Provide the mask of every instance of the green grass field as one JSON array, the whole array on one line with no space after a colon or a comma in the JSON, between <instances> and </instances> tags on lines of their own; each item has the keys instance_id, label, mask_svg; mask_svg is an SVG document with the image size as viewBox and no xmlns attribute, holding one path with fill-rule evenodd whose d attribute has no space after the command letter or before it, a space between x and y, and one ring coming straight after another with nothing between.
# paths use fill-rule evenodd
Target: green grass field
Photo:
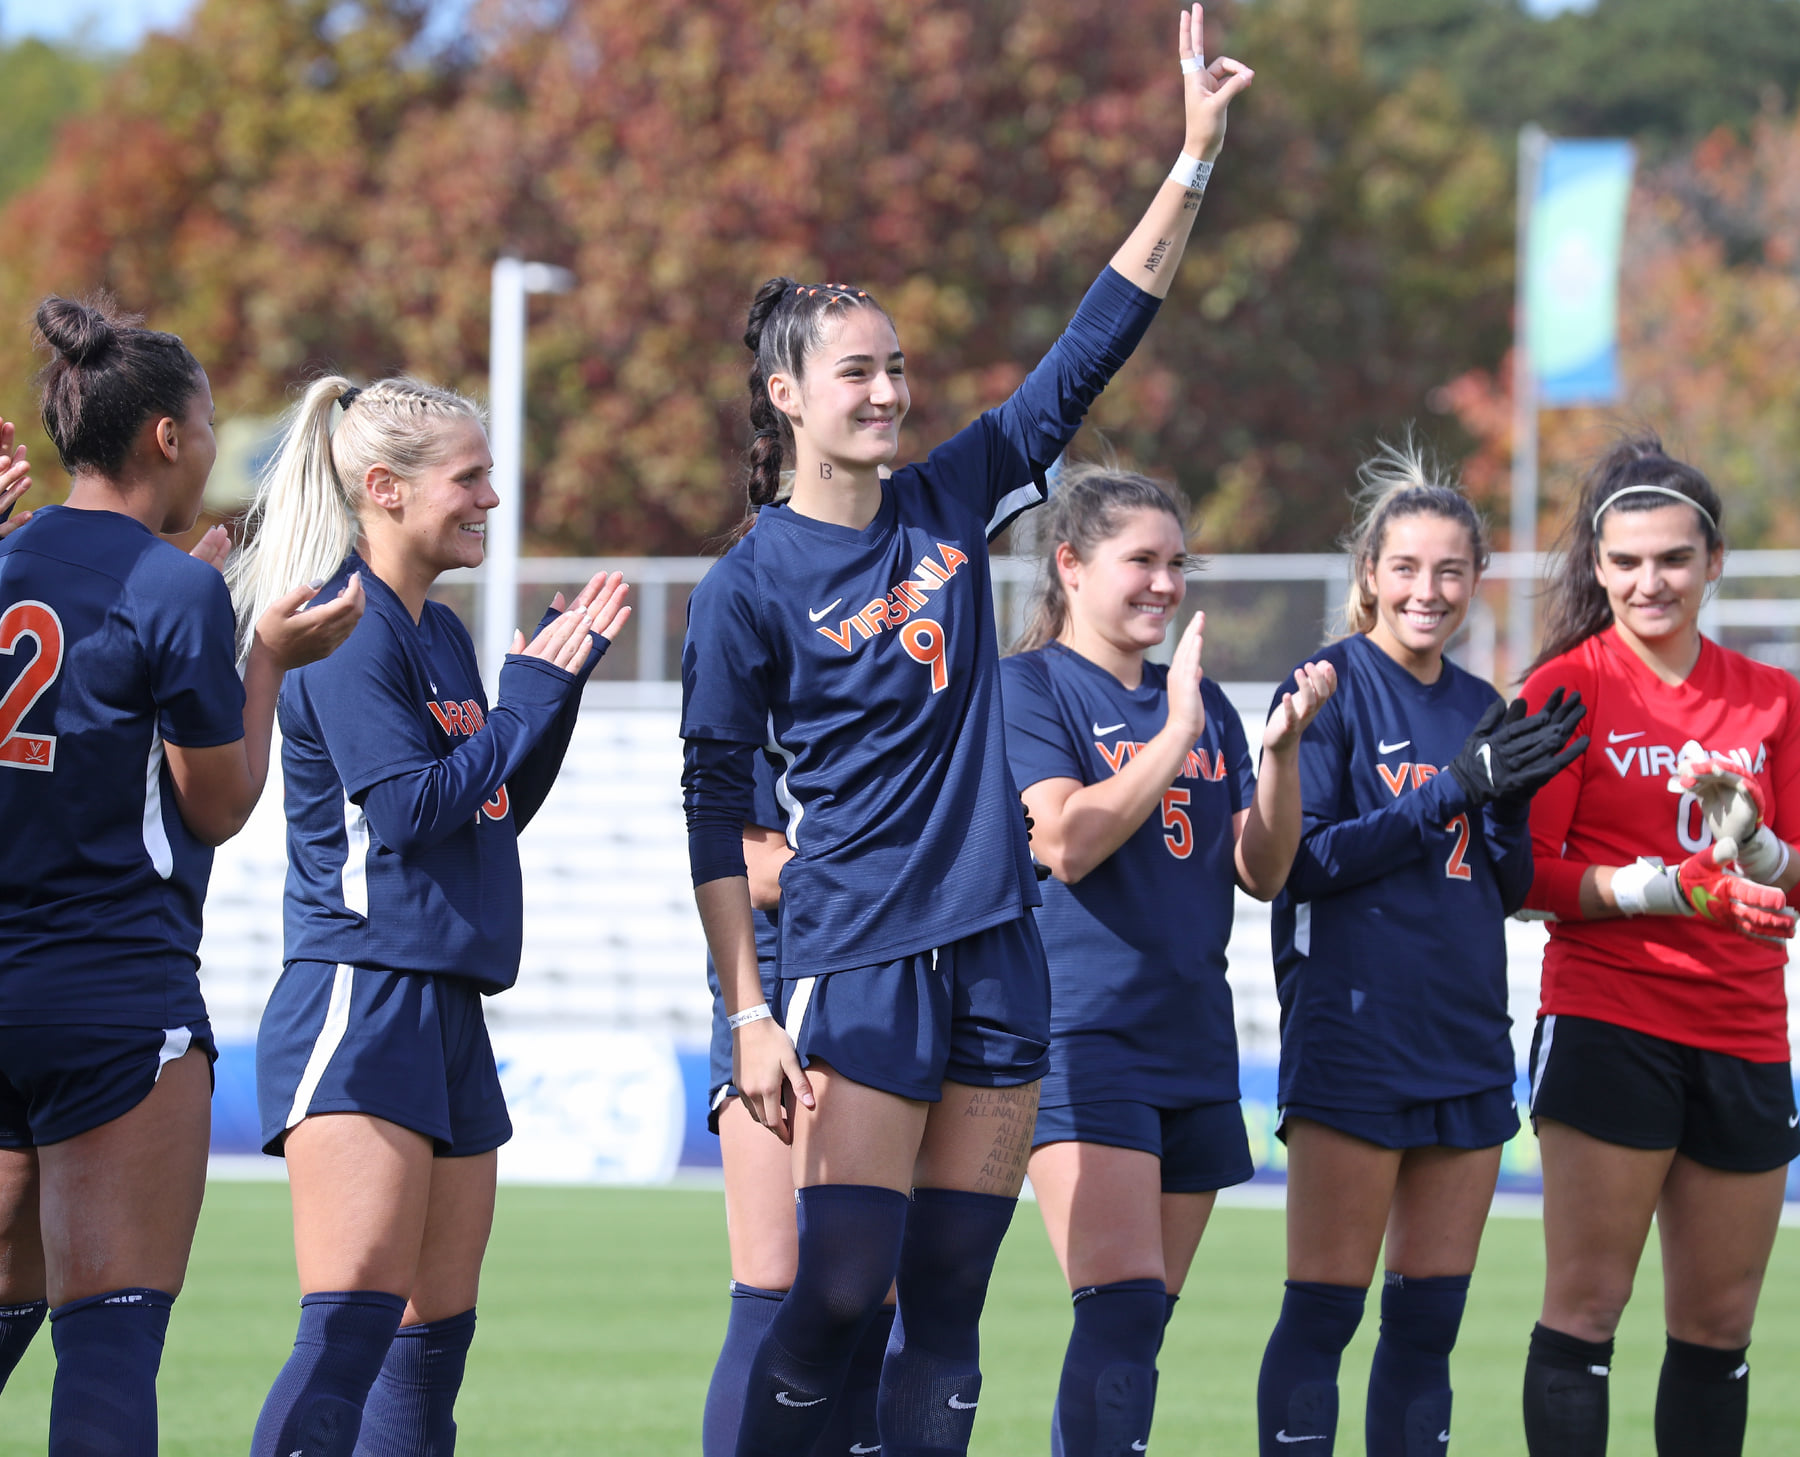
<instances>
[{"instance_id":1,"label":"green grass field","mask_svg":"<svg viewBox=\"0 0 1800 1457\"><path fill-rule=\"evenodd\" d=\"M479 1333L458 1412L463 1454L658 1454L697 1452L701 1403L722 1328L727 1270L721 1196L714 1190L504 1189L486 1271ZM211 1186L187 1289L176 1309L162 1372L163 1454L243 1454L262 1396L291 1344L295 1296L285 1189L279 1185L219 1183ZM1255 1452L1253 1399L1257 1368L1281 1292L1282 1218L1278 1212L1229 1208L1216 1214L1164 1352L1154 1449L1169 1455ZM1001 1258L983 1327L985 1382L973 1451L986 1457L1040 1457L1047 1449L1047 1420L1069 1322L1068 1302L1033 1205L1024 1204ZM1520 1363L1541 1290L1540 1229L1529 1219L1495 1219L1490 1226L1456 1361L1455 1451L1466 1456L1523 1452L1518 1406ZM1755 1349L1749 1453L1800 1452L1800 1230L1783 1230L1764 1297ZM1651 1453L1650 1414L1661 1348L1660 1283L1652 1252L1621 1335L1613 1385L1613 1453ZM46 1331L0 1397L0 1457L43 1452L52 1360ZM1361 1393L1377 1322L1370 1316L1345 1360L1342 1452L1360 1452Z\"/></svg>"}]
</instances>

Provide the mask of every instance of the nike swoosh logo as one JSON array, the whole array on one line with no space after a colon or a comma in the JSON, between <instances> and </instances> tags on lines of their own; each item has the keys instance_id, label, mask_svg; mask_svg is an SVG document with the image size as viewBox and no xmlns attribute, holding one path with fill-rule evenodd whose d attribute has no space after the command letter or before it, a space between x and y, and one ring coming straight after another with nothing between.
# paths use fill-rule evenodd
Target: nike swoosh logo
<instances>
[{"instance_id":1,"label":"nike swoosh logo","mask_svg":"<svg viewBox=\"0 0 1800 1457\"><path fill-rule=\"evenodd\" d=\"M817 611L809 610L808 615L811 622L817 623L841 604L844 599L840 597L824 608Z\"/></svg>"},{"instance_id":2,"label":"nike swoosh logo","mask_svg":"<svg viewBox=\"0 0 1800 1457\"><path fill-rule=\"evenodd\" d=\"M850 1457L867 1457L867 1454L878 1453L881 1449L879 1444L872 1446L865 1446L858 1444L853 1444L849 1450Z\"/></svg>"},{"instance_id":3,"label":"nike swoosh logo","mask_svg":"<svg viewBox=\"0 0 1800 1457\"><path fill-rule=\"evenodd\" d=\"M1404 740L1391 745L1383 741L1378 741L1378 753L1384 755L1396 752L1410 745L1411 740ZM1295 1440L1312 1440L1309 1438Z\"/></svg>"},{"instance_id":4,"label":"nike swoosh logo","mask_svg":"<svg viewBox=\"0 0 1800 1457\"><path fill-rule=\"evenodd\" d=\"M1638 731L1627 733L1608 732L1608 744L1615 744L1644 736L1647 731Z\"/></svg>"},{"instance_id":5,"label":"nike swoosh logo","mask_svg":"<svg viewBox=\"0 0 1800 1457\"><path fill-rule=\"evenodd\" d=\"M1441 1443L1447 1444L1450 1439L1448 1431L1446 1430L1439 1432L1437 1440Z\"/></svg>"},{"instance_id":6,"label":"nike swoosh logo","mask_svg":"<svg viewBox=\"0 0 1800 1457\"><path fill-rule=\"evenodd\" d=\"M1297 1436L1290 1436L1283 1430L1277 1432L1276 1439L1279 1443L1286 1444L1324 1440L1328 1440L1328 1434L1320 1434Z\"/></svg>"},{"instance_id":7,"label":"nike swoosh logo","mask_svg":"<svg viewBox=\"0 0 1800 1457\"><path fill-rule=\"evenodd\" d=\"M1147 1451L1147 1441L1134 1441L1131 1445L1131 1450L1139 1452Z\"/></svg>"},{"instance_id":8,"label":"nike swoosh logo","mask_svg":"<svg viewBox=\"0 0 1800 1457\"><path fill-rule=\"evenodd\" d=\"M1795 1114L1790 1116L1788 1123L1789 1128L1800 1127L1800 1111Z\"/></svg>"},{"instance_id":9,"label":"nike swoosh logo","mask_svg":"<svg viewBox=\"0 0 1800 1457\"><path fill-rule=\"evenodd\" d=\"M1484 743L1479 746L1478 757L1481 761L1489 779L1490 786L1494 786L1494 781L1491 762L1491 745Z\"/></svg>"},{"instance_id":10,"label":"nike swoosh logo","mask_svg":"<svg viewBox=\"0 0 1800 1457\"><path fill-rule=\"evenodd\" d=\"M829 1398L823 1397L807 1401L797 1401L791 1398L787 1391L778 1391L775 1398L778 1404L792 1408L805 1408L824 1403Z\"/></svg>"},{"instance_id":11,"label":"nike swoosh logo","mask_svg":"<svg viewBox=\"0 0 1800 1457\"><path fill-rule=\"evenodd\" d=\"M1092 726L1095 737L1103 737L1108 734L1122 730L1127 726L1122 722L1117 724L1105 727L1100 726L1095 722Z\"/></svg>"},{"instance_id":12,"label":"nike swoosh logo","mask_svg":"<svg viewBox=\"0 0 1800 1457\"><path fill-rule=\"evenodd\" d=\"M948 1401L948 1405L950 1409L959 1411L976 1409L978 1402L964 1402L960 1400L959 1394L952 1394Z\"/></svg>"}]
</instances>

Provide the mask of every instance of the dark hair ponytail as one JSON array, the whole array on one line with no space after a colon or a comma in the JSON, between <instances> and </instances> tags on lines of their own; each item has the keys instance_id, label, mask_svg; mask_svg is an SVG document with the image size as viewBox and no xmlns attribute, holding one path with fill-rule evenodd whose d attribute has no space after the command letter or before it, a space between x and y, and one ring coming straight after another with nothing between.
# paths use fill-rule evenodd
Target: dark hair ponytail
<instances>
[{"instance_id":1,"label":"dark hair ponytail","mask_svg":"<svg viewBox=\"0 0 1800 1457\"><path fill-rule=\"evenodd\" d=\"M1571 517L1555 544L1563 555L1548 585L1544 645L1526 675L1612 625L1614 617L1605 589L1595 577L1601 523L1611 513L1649 511L1685 500L1694 507L1708 554L1723 549L1723 505L1715 489L1699 469L1668 456L1657 434L1647 431L1622 439L1586 473Z\"/></svg>"},{"instance_id":2,"label":"dark hair ponytail","mask_svg":"<svg viewBox=\"0 0 1800 1457\"><path fill-rule=\"evenodd\" d=\"M182 416L200 384L200 365L176 335L140 328L141 319L122 313L110 296L100 295L85 303L58 296L46 297L36 311L37 340L55 353L40 377L42 421L66 469L72 474L84 468L109 476L119 472L143 423L152 417Z\"/></svg>"},{"instance_id":3,"label":"dark hair ponytail","mask_svg":"<svg viewBox=\"0 0 1800 1457\"><path fill-rule=\"evenodd\" d=\"M1068 622L1068 604L1056 557L1061 544L1068 544L1081 562L1090 561L1096 548L1123 530L1130 514L1142 510L1166 511L1186 537L1185 506L1164 486L1141 474L1098 465L1081 465L1065 468L1055 482L1042 531L1044 551L1025 629L1010 651L1017 653L1035 650L1058 638Z\"/></svg>"},{"instance_id":4,"label":"dark hair ponytail","mask_svg":"<svg viewBox=\"0 0 1800 1457\"><path fill-rule=\"evenodd\" d=\"M768 380L776 372L802 379L807 352L823 341L828 321L855 307L868 307L888 317L874 297L865 291L838 284L803 285L785 276L767 280L758 290L750 307L743 340L755 360L748 375L751 436L745 455L748 513L726 540L730 546L750 529L756 511L781 499L782 469L793 448L792 425L768 397Z\"/></svg>"}]
</instances>

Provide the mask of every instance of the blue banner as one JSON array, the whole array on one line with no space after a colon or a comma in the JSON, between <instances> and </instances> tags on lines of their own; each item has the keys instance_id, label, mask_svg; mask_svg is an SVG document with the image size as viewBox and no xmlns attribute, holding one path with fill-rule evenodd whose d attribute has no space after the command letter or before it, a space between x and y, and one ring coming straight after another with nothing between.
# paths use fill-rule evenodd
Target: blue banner
<instances>
[{"instance_id":1,"label":"blue banner","mask_svg":"<svg viewBox=\"0 0 1800 1457\"><path fill-rule=\"evenodd\" d=\"M1525 260L1525 336L1541 407L1615 404L1622 396L1618 368L1618 290L1620 258L1635 158L1632 144L1617 140L1552 140L1546 143L1531 207Z\"/></svg>"}]
</instances>

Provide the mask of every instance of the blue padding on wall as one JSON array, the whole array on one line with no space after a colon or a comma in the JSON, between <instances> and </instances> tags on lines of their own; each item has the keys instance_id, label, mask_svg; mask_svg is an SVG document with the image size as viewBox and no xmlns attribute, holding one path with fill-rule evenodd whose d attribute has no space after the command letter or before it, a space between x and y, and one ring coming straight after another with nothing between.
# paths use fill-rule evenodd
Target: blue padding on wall
<instances>
[{"instance_id":1,"label":"blue padding on wall","mask_svg":"<svg viewBox=\"0 0 1800 1457\"><path fill-rule=\"evenodd\" d=\"M257 1110L254 1042L220 1042L219 1057L214 1069L214 1091L212 1114L211 1152L216 1155L257 1154L261 1152L260 1123Z\"/></svg>"},{"instance_id":2,"label":"blue padding on wall","mask_svg":"<svg viewBox=\"0 0 1800 1457\"><path fill-rule=\"evenodd\" d=\"M686 1111L683 1142L679 1163L682 1168L718 1168L722 1164L719 1138L708 1130L708 1101L711 1075L709 1049L703 1047L676 1050L686 1097Z\"/></svg>"}]
</instances>

